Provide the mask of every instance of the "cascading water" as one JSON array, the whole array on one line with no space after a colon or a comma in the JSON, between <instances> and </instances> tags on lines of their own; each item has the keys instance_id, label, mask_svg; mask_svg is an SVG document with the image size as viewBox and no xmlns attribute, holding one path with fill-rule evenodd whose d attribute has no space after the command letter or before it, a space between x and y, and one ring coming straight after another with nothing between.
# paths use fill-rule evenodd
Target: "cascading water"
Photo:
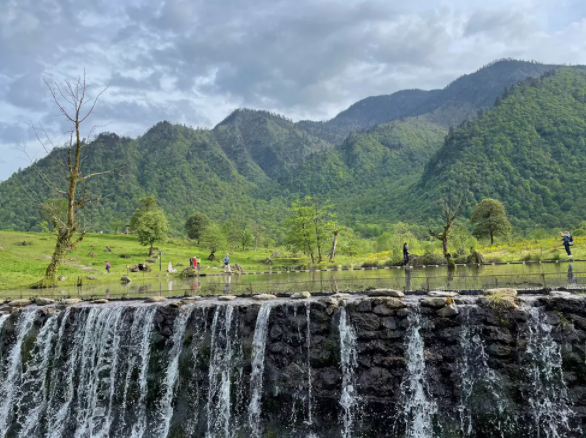
<instances>
[{"instance_id":1,"label":"cascading water","mask_svg":"<svg viewBox=\"0 0 586 438\"><path fill-rule=\"evenodd\" d=\"M16 341L8 355L6 369L3 380L0 384L0 436L5 436L11 423L14 399L17 394L21 379L22 365L22 347L25 338L33 326L35 319L35 312L22 312L19 318L16 330L17 334Z\"/></svg>"},{"instance_id":2,"label":"cascading water","mask_svg":"<svg viewBox=\"0 0 586 438\"><path fill-rule=\"evenodd\" d=\"M547 323L546 315L543 309L536 307L532 307L527 309L530 317L528 321L528 329L529 341L526 353L529 360L529 375L531 383L531 391L529 395L529 402L531 406L534 423L532 433L539 438L561 438L566 436L571 430L570 422L574 415L570 406L562 369L561 345L553 339L551 325Z\"/></svg>"},{"instance_id":3,"label":"cascading water","mask_svg":"<svg viewBox=\"0 0 586 438\"><path fill-rule=\"evenodd\" d=\"M232 436L231 423L231 382L233 349L232 338L232 319L234 307L229 305L216 308L211 329L211 347L209 369L208 401L207 406L207 438L214 438L219 437L228 438ZM224 314L223 325L221 319L222 312Z\"/></svg>"},{"instance_id":4,"label":"cascading water","mask_svg":"<svg viewBox=\"0 0 586 438\"><path fill-rule=\"evenodd\" d=\"M411 318L409 330L406 341L406 347L405 358L407 367L403 381L401 385L402 414L406 429L405 436L411 438L433 438L433 428L432 419L437 410L436 404L429 397L426 382L425 370L424 343L420 333L422 326L421 316L416 311Z\"/></svg>"},{"instance_id":5,"label":"cascading water","mask_svg":"<svg viewBox=\"0 0 586 438\"><path fill-rule=\"evenodd\" d=\"M261 411L261 404L263 384L264 362L266 347L266 341L268 329L268 322L272 307L272 303L264 303L261 307L257 318L253 342L252 371L250 380L251 400L249 407L249 425L252 437L256 438L260 437L261 431L260 421Z\"/></svg>"},{"instance_id":6,"label":"cascading water","mask_svg":"<svg viewBox=\"0 0 586 438\"><path fill-rule=\"evenodd\" d=\"M473 411L478 403L483 405L483 415L491 424L492 433L496 436L503 436L513 427L507 414L509 409L503 396L504 390L503 385L494 370L490 368L484 342L480 335L480 327L471 324L470 307L462 307L463 320L462 331L460 338L461 355L459 359L462 392L458 409L460 416L460 430L464 436L472 436L474 431Z\"/></svg>"},{"instance_id":7,"label":"cascading water","mask_svg":"<svg viewBox=\"0 0 586 438\"><path fill-rule=\"evenodd\" d=\"M187 321L194 307L189 307L185 309L181 309L174 323L173 336L172 340L173 344L169 354L169 364L166 371L163 385L164 389L163 395L158 408L158 418L154 427L157 436L161 438L167 437L173 412L173 407L172 403L178 376L179 357L183 348L185 334Z\"/></svg>"},{"instance_id":8,"label":"cascading water","mask_svg":"<svg viewBox=\"0 0 586 438\"><path fill-rule=\"evenodd\" d=\"M340 353L342 377L342 388L340 400L340 404L343 410L342 415L342 438L351 438L354 425L358 415L359 405L359 399L356 388L357 352L357 338L356 333L351 323L348 319L346 308L342 307L340 313L339 329L340 341Z\"/></svg>"},{"instance_id":9,"label":"cascading water","mask_svg":"<svg viewBox=\"0 0 586 438\"><path fill-rule=\"evenodd\" d=\"M338 438L387 436L427 438L439 433L443 436L573 438L584 436L576 427L585 406L581 398L586 388L581 375L586 329L580 326L585 315L576 304L566 315L568 323L548 324L557 317L552 311L536 308L512 309L509 314L472 304L460 307L460 315L447 319L426 308L425 317L413 313L415 308L395 310L373 302L349 302L341 307L321 299L291 302L287 312L279 301L261 305L244 299L237 304L208 301L180 305L111 303L105 306L85 305L66 308L28 309L0 315L0 435L9 438L231 438L277 436L285 438ZM568 388L563 381L562 364L567 372ZM425 333L425 347L421 327L436 328ZM559 338L563 337L564 363ZM438 399L431 399L429 387Z\"/></svg>"}]
</instances>

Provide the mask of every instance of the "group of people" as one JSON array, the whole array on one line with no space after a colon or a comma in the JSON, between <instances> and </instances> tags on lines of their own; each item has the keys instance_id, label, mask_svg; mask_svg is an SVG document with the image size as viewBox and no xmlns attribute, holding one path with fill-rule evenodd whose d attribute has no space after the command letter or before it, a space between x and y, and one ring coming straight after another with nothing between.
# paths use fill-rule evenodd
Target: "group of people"
<instances>
[{"instance_id":1,"label":"group of people","mask_svg":"<svg viewBox=\"0 0 586 438\"><path fill-rule=\"evenodd\" d=\"M193 256L195 257L190 258L190 267L193 268L197 269L198 273L199 272L201 268L201 264L200 259L198 256Z\"/></svg>"},{"instance_id":2,"label":"group of people","mask_svg":"<svg viewBox=\"0 0 586 438\"><path fill-rule=\"evenodd\" d=\"M561 234L563 241L563 245L566 251L569 258L573 258L570 247L573 246L573 238L569 230L566 229L564 233L563 231ZM403 251L403 261L405 266L409 265L410 258L410 254L408 244L404 242Z\"/></svg>"}]
</instances>

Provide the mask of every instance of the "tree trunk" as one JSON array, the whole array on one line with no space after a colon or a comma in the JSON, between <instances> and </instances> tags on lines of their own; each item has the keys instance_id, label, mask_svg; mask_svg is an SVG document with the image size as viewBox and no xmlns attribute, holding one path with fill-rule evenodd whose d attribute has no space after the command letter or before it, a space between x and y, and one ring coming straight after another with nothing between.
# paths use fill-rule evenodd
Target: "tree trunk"
<instances>
[{"instance_id":1,"label":"tree trunk","mask_svg":"<svg viewBox=\"0 0 586 438\"><path fill-rule=\"evenodd\" d=\"M331 262L334 260L335 256L338 239L338 235L339 233L338 231L334 231L333 234L334 234L334 238L332 244L331 252L330 253L330 257L329 261Z\"/></svg>"},{"instance_id":2,"label":"tree trunk","mask_svg":"<svg viewBox=\"0 0 586 438\"><path fill-rule=\"evenodd\" d=\"M494 242L494 238L493 233L492 231L489 232L490 236L491 246L492 246Z\"/></svg>"}]
</instances>

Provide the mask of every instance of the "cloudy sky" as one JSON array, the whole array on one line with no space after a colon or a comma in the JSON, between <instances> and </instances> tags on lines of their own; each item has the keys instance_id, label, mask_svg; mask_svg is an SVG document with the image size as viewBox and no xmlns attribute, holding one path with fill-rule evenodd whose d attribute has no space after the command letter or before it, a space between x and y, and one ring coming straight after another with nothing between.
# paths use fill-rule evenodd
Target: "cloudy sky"
<instances>
[{"instance_id":1,"label":"cloudy sky","mask_svg":"<svg viewBox=\"0 0 586 438\"><path fill-rule=\"evenodd\" d=\"M387 94L405 88L440 88L462 74L468 73L497 58L508 57L552 63L586 64L586 2L579 0L381 0L0 0L0 180L8 178L14 171L29 164L25 155L14 145L25 144L31 157L41 157L28 123L40 121L58 142L63 140L63 124L50 102L43 80L64 80L85 72L94 92L109 84L92 122L106 126L101 129L131 136L139 135L160 119L195 126L212 127L238 106L276 111L294 119L328 119L357 100L370 95Z\"/></svg>"}]
</instances>

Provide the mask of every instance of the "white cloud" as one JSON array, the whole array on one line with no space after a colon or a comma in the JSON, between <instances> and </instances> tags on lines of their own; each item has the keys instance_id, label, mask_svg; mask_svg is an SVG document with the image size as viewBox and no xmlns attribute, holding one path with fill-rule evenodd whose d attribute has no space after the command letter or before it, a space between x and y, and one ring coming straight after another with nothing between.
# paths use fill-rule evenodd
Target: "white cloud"
<instances>
[{"instance_id":1,"label":"white cloud","mask_svg":"<svg viewBox=\"0 0 586 438\"><path fill-rule=\"evenodd\" d=\"M482 2L478 0L423 0L410 5L398 0L243 0L4 0L0 23L0 109L3 117L0 127L0 154L5 162L0 167L0 180L24 164L11 147L14 140L31 141L26 127L29 120L48 121L58 137L60 126L52 116L55 112L42 85L42 78L64 79L86 70L90 82L99 87L111 85L95 116L95 124L110 123L105 129L124 135L139 135L160 119L197 126L214 126L233 108L245 106L279 112L294 119L331 117L352 103L367 96L390 93L405 88L437 88L499 57L533 59L548 63L586 63L586 5L578 0L530 0Z\"/></svg>"}]
</instances>

